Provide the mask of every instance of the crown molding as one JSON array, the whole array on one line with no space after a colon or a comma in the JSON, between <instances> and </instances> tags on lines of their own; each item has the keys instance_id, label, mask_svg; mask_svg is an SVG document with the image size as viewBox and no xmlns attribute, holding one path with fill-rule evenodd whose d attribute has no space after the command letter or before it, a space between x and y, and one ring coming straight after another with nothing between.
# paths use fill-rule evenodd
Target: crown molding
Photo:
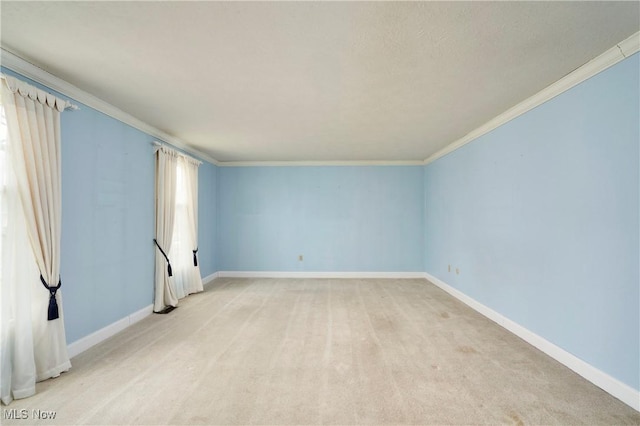
<instances>
[{"instance_id":1,"label":"crown molding","mask_svg":"<svg viewBox=\"0 0 640 426\"><path fill-rule=\"evenodd\" d=\"M216 165L218 161L207 154L193 148L180 139L170 135L144 122L99 98L87 92L27 61L2 47L0 51L0 64L4 67L41 84L80 103L103 113L117 120L129 125L190 154Z\"/></svg>"},{"instance_id":2,"label":"crown molding","mask_svg":"<svg viewBox=\"0 0 640 426\"><path fill-rule=\"evenodd\" d=\"M621 52L626 58L640 51L640 32L635 33L635 34L621 42L617 46Z\"/></svg>"},{"instance_id":3,"label":"crown molding","mask_svg":"<svg viewBox=\"0 0 640 426\"><path fill-rule=\"evenodd\" d=\"M340 166L420 166L424 164L423 161L399 161L355 160L353 161L236 161L218 162L217 166L226 167L285 167Z\"/></svg>"},{"instance_id":4,"label":"crown molding","mask_svg":"<svg viewBox=\"0 0 640 426\"><path fill-rule=\"evenodd\" d=\"M450 153L555 97L632 55L640 51L640 31L631 36L536 94L518 104L457 140L451 143L422 161L251 161L219 161L207 154L191 147L187 143L144 122L108 103L30 63L4 48L0 49L0 62L2 66L44 85L87 106L97 110L109 116L215 165L225 167L285 167L334 166L405 166L426 165Z\"/></svg>"},{"instance_id":5,"label":"crown molding","mask_svg":"<svg viewBox=\"0 0 640 426\"><path fill-rule=\"evenodd\" d=\"M424 160L423 164L428 164L456 150L470 142L482 136L566 91L632 55L640 51L640 32L638 32L621 42L544 89L508 110L433 154Z\"/></svg>"}]
</instances>

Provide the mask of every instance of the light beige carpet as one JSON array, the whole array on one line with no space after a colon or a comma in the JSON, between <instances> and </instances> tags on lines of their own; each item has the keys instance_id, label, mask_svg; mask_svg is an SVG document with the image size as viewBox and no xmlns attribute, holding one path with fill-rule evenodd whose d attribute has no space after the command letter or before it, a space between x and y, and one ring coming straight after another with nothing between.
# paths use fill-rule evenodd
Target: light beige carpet
<instances>
[{"instance_id":1,"label":"light beige carpet","mask_svg":"<svg viewBox=\"0 0 640 426\"><path fill-rule=\"evenodd\" d=\"M182 300L179 308L168 315L153 315L72 360L73 369L59 378L38 384L37 395L2 408L54 410L57 418L40 422L47 424L472 424L640 424L640 414L424 280L244 279L217 279L205 292ZM3 421L23 425L35 420Z\"/></svg>"}]
</instances>

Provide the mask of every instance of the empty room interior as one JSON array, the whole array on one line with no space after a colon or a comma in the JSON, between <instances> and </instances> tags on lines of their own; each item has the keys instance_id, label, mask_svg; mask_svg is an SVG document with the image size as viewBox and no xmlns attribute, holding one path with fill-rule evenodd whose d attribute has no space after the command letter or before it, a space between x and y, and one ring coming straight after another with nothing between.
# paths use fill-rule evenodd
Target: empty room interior
<instances>
[{"instance_id":1,"label":"empty room interior","mask_svg":"<svg viewBox=\"0 0 640 426\"><path fill-rule=\"evenodd\" d=\"M1 424L287 424L640 424L640 2L46 2L1 1L0 227Z\"/></svg>"}]
</instances>

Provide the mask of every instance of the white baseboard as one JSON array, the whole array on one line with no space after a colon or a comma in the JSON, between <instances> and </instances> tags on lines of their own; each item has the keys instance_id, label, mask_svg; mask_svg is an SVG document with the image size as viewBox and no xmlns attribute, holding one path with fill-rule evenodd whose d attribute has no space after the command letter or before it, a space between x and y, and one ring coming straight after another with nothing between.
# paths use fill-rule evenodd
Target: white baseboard
<instances>
[{"instance_id":1,"label":"white baseboard","mask_svg":"<svg viewBox=\"0 0 640 426\"><path fill-rule=\"evenodd\" d=\"M139 321L153 313L153 305L151 304L105 327L68 345L67 348L69 357L71 358L78 355L83 352ZM204 285L210 285L219 275L218 271L201 279Z\"/></svg>"},{"instance_id":2,"label":"white baseboard","mask_svg":"<svg viewBox=\"0 0 640 426\"><path fill-rule=\"evenodd\" d=\"M578 374L638 411L640 411L640 391L637 390L607 374L543 338L517 323L477 301L428 273L424 273L424 277L432 283L483 315L503 327L569 368Z\"/></svg>"},{"instance_id":3,"label":"white baseboard","mask_svg":"<svg viewBox=\"0 0 640 426\"><path fill-rule=\"evenodd\" d=\"M148 316L153 312L153 305L149 305L109 325L68 345L67 348L69 357L72 358L87 350L93 346L103 341L130 326Z\"/></svg>"},{"instance_id":4,"label":"white baseboard","mask_svg":"<svg viewBox=\"0 0 640 426\"><path fill-rule=\"evenodd\" d=\"M362 279L381 278L397 279L400 278L424 278L424 272L324 272L302 271L219 271L217 276L222 277L249 278L358 278Z\"/></svg>"},{"instance_id":5,"label":"white baseboard","mask_svg":"<svg viewBox=\"0 0 640 426\"><path fill-rule=\"evenodd\" d=\"M219 277L219 272L216 272L202 278L203 287L204 286L206 286L212 283L215 279Z\"/></svg>"}]
</instances>

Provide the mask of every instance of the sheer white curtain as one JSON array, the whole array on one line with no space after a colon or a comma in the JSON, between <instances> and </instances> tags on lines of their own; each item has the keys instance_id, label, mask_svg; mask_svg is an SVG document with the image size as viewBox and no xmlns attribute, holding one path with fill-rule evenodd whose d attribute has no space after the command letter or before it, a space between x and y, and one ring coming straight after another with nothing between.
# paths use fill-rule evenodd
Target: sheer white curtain
<instances>
[{"instance_id":1,"label":"sheer white curtain","mask_svg":"<svg viewBox=\"0 0 640 426\"><path fill-rule=\"evenodd\" d=\"M197 186L199 162L190 158L182 156L178 158L177 169L176 204L174 230L169 258L171 259L174 275L173 283L177 297L182 298L190 294L203 291L203 287L198 263L197 252L198 248L197 230L198 186Z\"/></svg>"},{"instance_id":2,"label":"sheer white curtain","mask_svg":"<svg viewBox=\"0 0 640 426\"><path fill-rule=\"evenodd\" d=\"M27 397L35 393L35 382L57 376L71 367L67 353L60 288L61 175L60 140L60 113L68 104L48 93L8 76L2 76L2 105L6 118L7 137L4 144L2 201L2 224L0 281L1 380L0 399L7 405L12 399Z\"/></svg>"},{"instance_id":3,"label":"sheer white curtain","mask_svg":"<svg viewBox=\"0 0 640 426\"><path fill-rule=\"evenodd\" d=\"M178 153L161 145L156 153L156 186L155 190L156 204L156 237L154 241L156 245L154 312L162 312L168 307L175 307L179 303L172 281L172 266L170 257L174 226L175 214Z\"/></svg>"}]
</instances>

